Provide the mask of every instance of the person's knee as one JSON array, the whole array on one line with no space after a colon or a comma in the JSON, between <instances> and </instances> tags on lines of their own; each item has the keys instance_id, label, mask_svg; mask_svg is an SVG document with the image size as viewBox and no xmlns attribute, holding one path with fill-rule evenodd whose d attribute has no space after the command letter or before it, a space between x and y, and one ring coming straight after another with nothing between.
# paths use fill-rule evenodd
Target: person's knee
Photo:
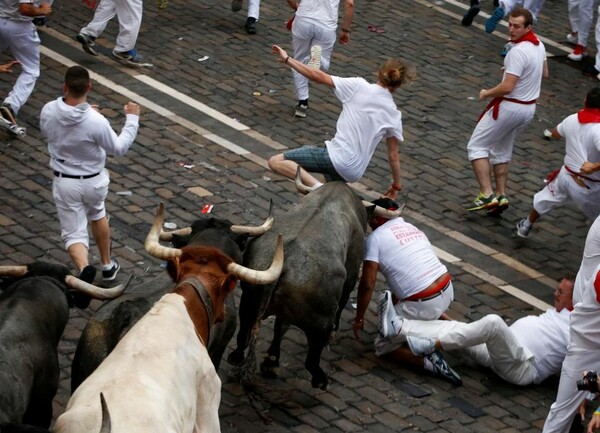
<instances>
[{"instance_id":1,"label":"person's knee","mask_svg":"<svg viewBox=\"0 0 600 433\"><path fill-rule=\"evenodd\" d=\"M490 328L495 330L501 328L499 327L506 326L506 325L504 321L499 315L494 314L490 314L485 316L480 320L486 321L485 322Z\"/></svg>"},{"instance_id":2,"label":"person's knee","mask_svg":"<svg viewBox=\"0 0 600 433\"><path fill-rule=\"evenodd\" d=\"M284 159L282 154L278 154L269 158L268 163L269 169L275 172L277 172L280 164Z\"/></svg>"}]
</instances>

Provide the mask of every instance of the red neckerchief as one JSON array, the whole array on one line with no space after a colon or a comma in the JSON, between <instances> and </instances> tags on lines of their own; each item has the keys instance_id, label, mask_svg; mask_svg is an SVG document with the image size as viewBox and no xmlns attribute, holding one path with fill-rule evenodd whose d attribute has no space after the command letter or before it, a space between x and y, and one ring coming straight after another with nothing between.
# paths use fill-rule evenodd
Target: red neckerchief
<instances>
[{"instance_id":1,"label":"red neckerchief","mask_svg":"<svg viewBox=\"0 0 600 433\"><path fill-rule=\"evenodd\" d=\"M596 108L584 108L577 113L578 121L583 124L592 123L600 123L600 109Z\"/></svg>"},{"instance_id":2,"label":"red neckerchief","mask_svg":"<svg viewBox=\"0 0 600 433\"><path fill-rule=\"evenodd\" d=\"M520 38L511 42L515 44L522 42L530 42L537 46L540 42L536 35L534 34L532 30L530 30L530 31Z\"/></svg>"}]
</instances>

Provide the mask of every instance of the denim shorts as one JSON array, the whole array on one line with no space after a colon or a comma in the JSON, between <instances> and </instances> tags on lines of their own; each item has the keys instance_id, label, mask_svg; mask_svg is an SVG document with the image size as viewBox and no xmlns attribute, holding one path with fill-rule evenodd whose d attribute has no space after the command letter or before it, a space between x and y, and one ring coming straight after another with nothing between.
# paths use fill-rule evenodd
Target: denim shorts
<instances>
[{"instance_id":1,"label":"denim shorts","mask_svg":"<svg viewBox=\"0 0 600 433\"><path fill-rule=\"evenodd\" d=\"M326 147L308 146L303 146L303 147L285 152L283 155L285 160L290 160L295 162L308 172L319 173L323 174L327 182L328 181L341 181L345 182L345 179L340 176L335 169L331 161Z\"/></svg>"}]
</instances>

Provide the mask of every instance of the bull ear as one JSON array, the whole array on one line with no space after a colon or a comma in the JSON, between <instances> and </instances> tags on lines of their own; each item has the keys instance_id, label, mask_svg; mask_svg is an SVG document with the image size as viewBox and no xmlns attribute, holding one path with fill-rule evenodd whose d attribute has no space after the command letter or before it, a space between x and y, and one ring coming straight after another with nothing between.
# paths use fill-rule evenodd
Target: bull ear
<instances>
[{"instance_id":1,"label":"bull ear","mask_svg":"<svg viewBox=\"0 0 600 433\"><path fill-rule=\"evenodd\" d=\"M175 282L179 281L180 267L179 257L175 257L167 260L167 265L166 269L169 275L172 279Z\"/></svg>"}]
</instances>

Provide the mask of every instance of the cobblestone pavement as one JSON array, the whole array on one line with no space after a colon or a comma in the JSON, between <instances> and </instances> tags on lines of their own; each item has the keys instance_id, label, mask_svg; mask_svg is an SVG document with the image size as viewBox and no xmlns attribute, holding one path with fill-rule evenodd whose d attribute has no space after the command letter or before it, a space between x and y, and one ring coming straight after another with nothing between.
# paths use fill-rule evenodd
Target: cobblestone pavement
<instances>
[{"instance_id":1,"label":"cobblestone pavement","mask_svg":"<svg viewBox=\"0 0 600 433\"><path fill-rule=\"evenodd\" d=\"M34 93L19 115L29 134L22 141L0 133L0 264L25 263L35 260L70 262L61 244L53 203L47 151L37 126L42 105L61 94L63 73L69 61L88 67L96 74L91 98L118 129L123 124L122 105L135 95L123 95L120 86L145 98L139 138L126 156L108 160L112 181L107 205L111 218L114 252L123 265L120 281L132 272L140 282L161 272L160 264L143 251L143 241L158 202L167 202L167 219L181 226L189 224L207 202L215 205L213 213L239 223L258 223L265 218L270 197L276 202L276 215L300 200L291 183L271 174L263 162L279 148L321 143L332 136L340 107L330 90L311 86L311 107L307 119L293 118L294 94L290 71L276 63L269 46L275 43L291 48L291 35L283 26L290 14L285 2L263 2L257 36L244 33L245 11L232 13L228 2L172 0L166 10L159 12L153 1L147 1L138 49L157 69L136 71L119 67L109 57L118 26L112 21L98 44L102 55L96 58L87 56L71 38L93 15L83 2L57 1L46 29L41 30L44 49L41 75ZM459 25L466 3L417 0L400 3L384 0L357 2L350 45L335 47L330 73L343 76L359 75L375 80L374 72L383 60L394 55L415 62L421 78L412 86L397 92L396 99L404 117L405 141L401 147L404 187L408 194L407 218L422 227L447 261L455 282L456 299L450 310L451 317L471 321L493 311L509 321L539 311L501 289L508 284L551 304L553 280L578 267L589 222L574 210L560 209L540 221L527 241L513 238L514 223L527 212L545 174L562 164L564 142L543 140L541 132L580 108L586 92L598 82L580 73L580 66L564 60L569 48L561 42L568 31L565 0L547 3L536 28L547 39L551 77L544 82L535 120L517 143L509 181L511 208L499 219L464 212L461 205L477 193L464 148L483 104L476 99L480 88L493 86L499 81L504 35L483 33L484 13L494 10L490 1L469 29ZM293 327L284 340L280 378L257 379L256 387L248 393L236 382L233 369L223 361L220 372L223 383L221 425L223 432L278 431L310 432L317 431L539 432L556 391L556 379L528 389L507 385L490 371L473 366L463 356L450 354L446 357L462 375L465 385L457 389L445 382L376 358L371 345L376 333L376 315L368 314L362 343L354 340L350 326L354 313L350 304L343 313L339 332L323 355L323 367L332 380L328 392L312 389L303 362L306 350L304 335ZM61 413L68 399L70 364L81 329L99 304L95 300L87 311L74 311L61 344L62 385L55 401L55 416ZM371 197L384 190L390 181L384 150L378 150L359 189ZM182 101L186 95L238 121L227 124ZM262 357L273 326L270 318L263 323L257 354ZM0 76L2 89L9 89L15 76ZM368 31L369 26L377 26L385 32ZM234 152L231 143L247 150Z\"/></svg>"}]
</instances>

